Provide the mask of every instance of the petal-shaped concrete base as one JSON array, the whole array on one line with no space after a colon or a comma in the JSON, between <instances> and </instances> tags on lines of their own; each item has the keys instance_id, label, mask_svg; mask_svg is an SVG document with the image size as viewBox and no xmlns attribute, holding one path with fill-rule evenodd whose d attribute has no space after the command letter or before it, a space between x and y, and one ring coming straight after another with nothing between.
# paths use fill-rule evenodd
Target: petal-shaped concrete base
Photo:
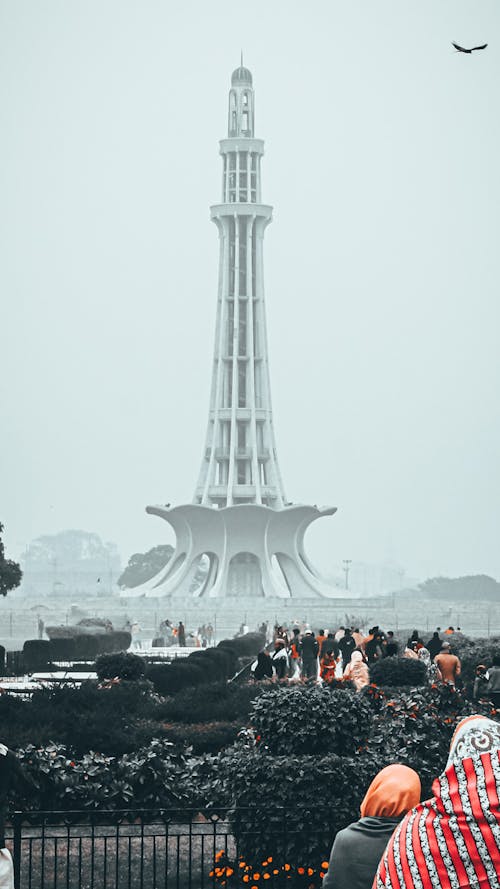
<instances>
[{"instance_id":1,"label":"petal-shaped concrete base","mask_svg":"<svg viewBox=\"0 0 500 889\"><path fill-rule=\"evenodd\" d=\"M310 563L304 552L304 535L310 524L319 517L333 515L336 511L335 507L318 508L314 506L291 505L278 510L255 504L246 504L217 509L199 505L189 504L171 508L156 506L147 507L147 512L164 518L176 532L176 549L167 566L147 583L126 592L127 597L144 595L157 597L161 596L222 598L229 597L271 597L288 598L335 597L345 592L326 583ZM202 555L209 558L209 568L204 582L193 595L190 588Z\"/></svg>"}]
</instances>

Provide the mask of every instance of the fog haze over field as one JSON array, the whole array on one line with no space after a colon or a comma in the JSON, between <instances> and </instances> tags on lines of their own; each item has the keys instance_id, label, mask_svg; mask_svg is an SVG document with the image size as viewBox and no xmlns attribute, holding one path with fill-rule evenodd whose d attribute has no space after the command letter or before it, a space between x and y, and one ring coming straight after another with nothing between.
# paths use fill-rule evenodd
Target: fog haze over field
<instances>
[{"instance_id":1,"label":"fog haze over field","mask_svg":"<svg viewBox=\"0 0 500 889\"><path fill-rule=\"evenodd\" d=\"M500 119L497 112L500 77L500 8L496 0L378 0L317 0L312 4L257 0L252 4L115 0L29 0L0 4L0 109L2 134L0 176L1 411L0 510L8 556L18 556L35 536L81 527L117 543L123 557L171 540L167 526L143 511L147 503L186 503L192 498L205 438L216 306L218 239L207 208L220 200L221 172L217 141L226 135L227 92L242 49L256 90L256 136L264 139L263 200L275 208L265 241L265 275L273 405L279 461L290 501L338 505L338 515L318 522L308 538L308 552L324 573L335 574L343 558L370 563L393 562L410 576L488 574L500 577L497 512L500 499L499 310ZM452 52L451 40L466 46L488 42L488 50L468 56Z\"/></svg>"}]
</instances>

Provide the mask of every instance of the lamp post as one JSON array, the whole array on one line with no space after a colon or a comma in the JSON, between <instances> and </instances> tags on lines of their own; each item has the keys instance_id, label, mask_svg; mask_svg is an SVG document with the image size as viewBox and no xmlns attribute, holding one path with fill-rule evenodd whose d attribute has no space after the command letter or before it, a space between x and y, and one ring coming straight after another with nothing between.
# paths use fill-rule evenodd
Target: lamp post
<instances>
[{"instance_id":1,"label":"lamp post","mask_svg":"<svg viewBox=\"0 0 500 889\"><path fill-rule=\"evenodd\" d=\"M349 590L349 576L350 566L352 562L352 559L344 559L343 562L345 577L345 586L346 590Z\"/></svg>"}]
</instances>

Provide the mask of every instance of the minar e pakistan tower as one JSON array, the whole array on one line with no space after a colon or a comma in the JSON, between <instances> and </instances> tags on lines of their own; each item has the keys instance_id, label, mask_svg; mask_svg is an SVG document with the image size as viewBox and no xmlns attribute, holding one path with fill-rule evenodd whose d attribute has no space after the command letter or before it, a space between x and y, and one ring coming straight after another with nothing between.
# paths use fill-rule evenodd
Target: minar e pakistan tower
<instances>
[{"instance_id":1,"label":"minar e pakistan tower","mask_svg":"<svg viewBox=\"0 0 500 889\"><path fill-rule=\"evenodd\" d=\"M216 330L207 434L201 466L192 504L173 507L149 506L147 512L164 518L176 532L176 550L166 567L150 582L133 591L151 596L198 597L253 597L306 598L336 595L340 593L323 581L308 560L304 550L304 535L310 523L320 516L334 514L335 509L288 503L278 463L273 424L264 299L263 250L265 230L272 219L272 207L261 202L261 162L264 151L263 141L254 137L254 95L251 72L242 65L232 73L228 113L228 136L219 143L223 162L222 201L211 208L211 217L218 229L220 243ZM193 593L193 583L202 555L208 559L208 572Z\"/></svg>"}]
</instances>

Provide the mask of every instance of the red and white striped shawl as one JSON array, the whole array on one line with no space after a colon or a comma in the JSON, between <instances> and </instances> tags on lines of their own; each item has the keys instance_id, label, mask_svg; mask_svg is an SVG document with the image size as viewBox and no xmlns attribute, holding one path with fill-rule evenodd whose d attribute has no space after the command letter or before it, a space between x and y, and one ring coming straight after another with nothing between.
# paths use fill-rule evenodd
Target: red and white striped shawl
<instances>
[{"instance_id":1,"label":"red and white striped shawl","mask_svg":"<svg viewBox=\"0 0 500 889\"><path fill-rule=\"evenodd\" d=\"M457 728L451 746L446 770L433 784L434 797L411 810L398 827L390 841L380 863L372 889L478 889L500 889L500 726L491 720L477 716L462 721Z\"/></svg>"}]
</instances>

